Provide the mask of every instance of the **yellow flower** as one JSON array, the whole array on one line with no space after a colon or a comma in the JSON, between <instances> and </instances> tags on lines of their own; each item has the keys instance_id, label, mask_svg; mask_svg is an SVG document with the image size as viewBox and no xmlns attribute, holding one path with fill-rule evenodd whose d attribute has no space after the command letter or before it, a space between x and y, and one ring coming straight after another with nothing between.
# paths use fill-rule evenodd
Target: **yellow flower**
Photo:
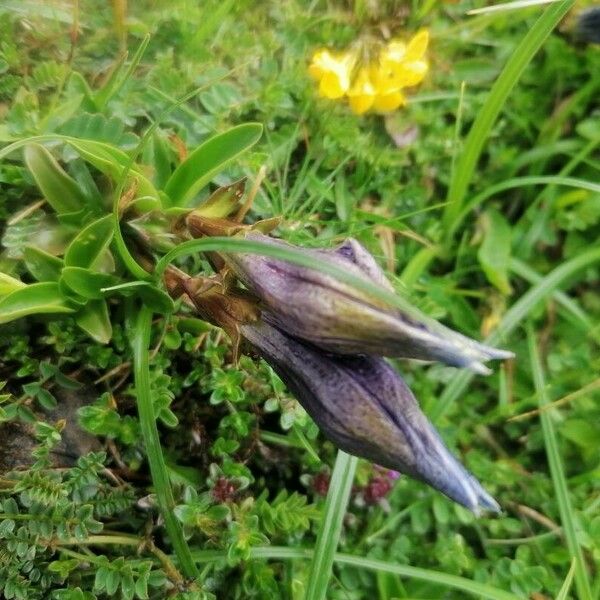
<instances>
[{"instance_id":1,"label":"yellow flower","mask_svg":"<svg viewBox=\"0 0 600 600\"><path fill-rule=\"evenodd\" d=\"M372 79L371 69L363 66L359 71L354 81L352 86L348 92L349 103L350 107L355 114L363 114L371 108L374 102L376 95L376 90L373 84Z\"/></svg>"},{"instance_id":2,"label":"yellow flower","mask_svg":"<svg viewBox=\"0 0 600 600\"><path fill-rule=\"evenodd\" d=\"M401 42L395 40L389 43L381 55L380 60L381 74L380 79L387 88L397 90L419 84L427 74L428 64L425 57L429 39L428 30L420 30L409 42L406 46Z\"/></svg>"},{"instance_id":3,"label":"yellow flower","mask_svg":"<svg viewBox=\"0 0 600 600\"><path fill-rule=\"evenodd\" d=\"M309 67L309 72L313 77L319 81L319 92L321 96L331 99L337 99L343 97L350 87L350 73L354 60L351 54L334 55L327 50L323 49L316 52Z\"/></svg>"},{"instance_id":4,"label":"yellow flower","mask_svg":"<svg viewBox=\"0 0 600 600\"><path fill-rule=\"evenodd\" d=\"M406 104L406 97L399 91L393 92L378 94L376 95L372 106L374 110L380 113L385 113L390 112Z\"/></svg>"},{"instance_id":5,"label":"yellow flower","mask_svg":"<svg viewBox=\"0 0 600 600\"><path fill-rule=\"evenodd\" d=\"M333 53L326 49L321 49L314 54L308 71L319 83L319 95L329 99L340 99L347 96L350 108L355 114L363 114L370 110L383 113L392 111L407 103L403 92L404 88L415 86L423 80L428 70L426 55L429 39L428 30L421 30L406 43L399 40L392 40L381 49L371 42L374 48L357 48L341 53ZM359 57L375 56L377 52L377 58L372 61L363 62Z\"/></svg>"},{"instance_id":6,"label":"yellow flower","mask_svg":"<svg viewBox=\"0 0 600 600\"><path fill-rule=\"evenodd\" d=\"M406 49L406 58L411 61L423 59L429 43L429 33L426 29L421 30L410 40Z\"/></svg>"}]
</instances>

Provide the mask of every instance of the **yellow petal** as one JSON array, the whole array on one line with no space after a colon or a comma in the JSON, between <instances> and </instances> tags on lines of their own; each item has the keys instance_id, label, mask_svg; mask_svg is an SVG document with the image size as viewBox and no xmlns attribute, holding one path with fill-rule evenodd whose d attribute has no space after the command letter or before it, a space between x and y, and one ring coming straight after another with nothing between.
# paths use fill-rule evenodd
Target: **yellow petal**
<instances>
[{"instance_id":1,"label":"yellow petal","mask_svg":"<svg viewBox=\"0 0 600 600\"><path fill-rule=\"evenodd\" d=\"M337 99L343 97L349 88L349 79L347 73L339 71L331 71L325 73L321 79L319 87L319 92L321 96L330 99Z\"/></svg>"},{"instance_id":2,"label":"yellow petal","mask_svg":"<svg viewBox=\"0 0 600 600\"><path fill-rule=\"evenodd\" d=\"M359 71L348 93L348 96L361 95L373 95L375 91L374 87L371 81L371 76L368 68L362 67Z\"/></svg>"},{"instance_id":3,"label":"yellow petal","mask_svg":"<svg viewBox=\"0 0 600 600\"><path fill-rule=\"evenodd\" d=\"M428 64L424 61L416 61L410 62L404 64L399 77L399 82L402 87L407 87L419 84L424 78L428 70Z\"/></svg>"},{"instance_id":4,"label":"yellow petal","mask_svg":"<svg viewBox=\"0 0 600 600\"><path fill-rule=\"evenodd\" d=\"M369 110L373 105L375 97L374 95L354 95L349 97L349 104L351 109L354 113L359 115L363 114Z\"/></svg>"},{"instance_id":5,"label":"yellow petal","mask_svg":"<svg viewBox=\"0 0 600 600\"><path fill-rule=\"evenodd\" d=\"M359 71L348 93L350 108L357 114L362 114L367 111L372 105L376 91L371 78L371 68L366 67L362 67Z\"/></svg>"},{"instance_id":6,"label":"yellow petal","mask_svg":"<svg viewBox=\"0 0 600 600\"><path fill-rule=\"evenodd\" d=\"M395 83L395 79L394 72L399 68L399 64L394 64L393 67L389 64L383 64L380 62L377 68L371 70L371 80L377 94L385 94L393 91L397 91L398 87Z\"/></svg>"},{"instance_id":7,"label":"yellow petal","mask_svg":"<svg viewBox=\"0 0 600 600\"><path fill-rule=\"evenodd\" d=\"M399 62L403 60L406 54L407 49L406 45L402 42L398 40L393 40L388 43L386 47L383 51L381 57L383 61Z\"/></svg>"},{"instance_id":8,"label":"yellow petal","mask_svg":"<svg viewBox=\"0 0 600 600\"><path fill-rule=\"evenodd\" d=\"M336 99L341 97L346 93L350 86L350 72L352 67L353 55L348 53L339 55L335 55L326 50L319 50L314 55L311 63L308 69L310 75L320 82L319 89L320 95L330 99Z\"/></svg>"},{"instance_id":9,"label":"yellow petal","mask_svg":"<svg viewBox=\"0 0 600 600\"><path fill-rule=\"evenodd\" d=\"M390 112L407 103L404 95L400 92L393 92L395 93L376 95L373 104L373 109L381 113Z\"/></svg>"},{"instance_id":10,"label":"yellow petal","mask_svg":"<svg viewBox=\"0 0 600 600\"><path fill-rule=\"evenodd\" d=\"M427 49L429 41L429 33L427 29L421 30L410 40L406 49L406 60L413 61L422 59Z\"/></svg>"},{"instance_id":11,"label":"yellow petal","mask_svg":"<svg viewBox=\"0 0 600 600\"><path fill-rule=\"evenodd\" d=\"M308 70L310 75L316 79L319 80L324 74L328 70L328 66L331 62L332 58L328 50L322 50L318 51L314 53L311 64L309 66Z\"/></svg>"}]
</instances>

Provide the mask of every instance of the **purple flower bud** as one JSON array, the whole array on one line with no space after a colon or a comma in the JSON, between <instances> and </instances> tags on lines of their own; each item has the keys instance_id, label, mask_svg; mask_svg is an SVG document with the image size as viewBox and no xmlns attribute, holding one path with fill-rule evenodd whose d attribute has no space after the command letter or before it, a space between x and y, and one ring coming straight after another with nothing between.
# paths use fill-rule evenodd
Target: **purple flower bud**
<instances>
[{"instance_id":1,"label":"purple flower bud","mask_svg":"<svg viewBox=\"0 0 600 600\"><path fill-rule=\"evenodd\" d=\"M347 452L370 460L388 469L398 470L430 485L477 514L483 509L498 510L498 505L476 480L452 455L420 409L413 395L401 378L385 360L375 357L334 355L292 338L265 322L241 325L240 332L275 370L328 438L338 447Z\"/></svg>"},{"instance_id":2,"label":"purple flower bud","mask_svg":"<svg viewBox=\"0 0 600 600\"><path fill-rule=\"evenodd\" d=\"M578 16L575 31L577 39L582 42L592 44L600 44L600 6L594 6L584 11Z\"/></svg>"},{"instance_id":3,"label":"purple flower bud","mask_svg":"<svg viewBox=\"0 0 600 600\"><path fill-rule=\"evenodd\" d=\"M485 360L510 358L512 353L488 347L428 319L418 320L374 296L318 271L266 256L238 253L225 255L226 261L237 276L260 300L264 320L291 335L310 342L325 350L341 354L364 354L440 361L453 366L469 368L477 372L486 374L490 371L482 364ZM373 257L356 240L350 239L334 250L301 249L306 254L340 268L389 292L394 290ZM284 242L253 232L247 235L246 239L279 246L290 246Z\"/></svg>"}]
</instances>

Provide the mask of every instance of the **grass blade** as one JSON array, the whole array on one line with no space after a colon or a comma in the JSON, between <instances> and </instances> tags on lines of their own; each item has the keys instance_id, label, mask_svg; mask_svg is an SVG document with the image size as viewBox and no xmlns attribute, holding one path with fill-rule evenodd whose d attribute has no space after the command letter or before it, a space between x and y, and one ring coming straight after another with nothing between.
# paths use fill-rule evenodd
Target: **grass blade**
<instances>
[{"instance_id":1,"label":"grass blade","mask_svg":"<svg viewBox=\"0 0 600 600\"><path fill-rule=\"evenodd\" d=\"M455 233L466 216L473 210L487 199L501 192L513 189L518 189L522 187L529 186L545 185L549 186L554 185L586 190L596 193L600 193L600 185L586 180L559 175L557 176L529 176L517 177L509 179L488 187L480 193L470 198L461 211L454 219L451 225L451 229L448 233L449 238ZM530 207L537 203L533 202Z\"/></svg>"},{"instance_id":2,"label":"grass blade","mask_svg":"<svg viewBox=\"0 0 600 600\"><path fill-rule=\"evenodd\" d=\"M341 451L338 451L326 501L322 520L311 564L308 585L305 600L322 600L326 598L328 585L345 513L353 481L358 459Z\"/></svg>"},{"instance_id":3,"label":"grass blade","mask_svg":"<svg viewBox=\"0 0 600 600\"><path fill-rule=\"evenodd\" d=\"M554 3L561 0L516 0L514 1L473 9L467 12L468 15L486 14L526 8L547 4Z\"/></svg>"},{"instance_id":4,"label":"grass blade","mask_svg":"<svg viewBox=\"0 0 600 600\"><path fill-rule=\"evenodd\" d=\"M349 565L364 569L390 573L404 577L437 584L482 598L489 600L520 600L517 596L489 585L470 580L462 577L438 572L438 571L402 565L393 564L380 560L360 557L346 554L336 553L333 558L336 563ZM284 560L309 559L315 555L310 549L271 546L269 547L256 547L251 550L251 558L258 560L265 559ZM222 560L226 558L225 551L219 550L203 550L192 553L196 562L204 563Z\"/></svg>"},{"instance_id":5,"label":"grass blade","mask_svg":"<svg viewBox=\"0 0 600 600\"><path fill-rule=\"evenodd\" d=\"M575 586L580 600L592 600L592 594L582 550L578 542L575 521L568 488L552 419L549 411L544 410L540 411L540 418L548 462L558 505L563 529L570 555L575 565L574 572ZM549 403L543 370L533 329L529 325L527 332L529 352L534 382L540 410Z\"/></svg>"},{"instance_id":6,"label":"grass blade","mask_svg":"<svg viewBox=\"0 0 600 600\"><path fill-rule=\"evenodd\" d=\"M578 327L584 332L588 333L594 328L594 324L587 314L579 305L577 301L560 291L556 291L552 293L553 299L562 307L566 316ZM536 284L543 280L543 277L534 270L526 263L514 257L510 258L510 270L515 274L523 278L531 284Z\"/></svg>"},{"instance_id":7,"label":"grass blade","mask_svg":"<svg viewBox=\"0 0 600 600\"><path fill-rule=\"evenodd\" d=\"M570 568L558 594L555 600L567 600L569 591L572 583L575 572L576 562L573 560Z\"/></svg>"},{"instance_id":8,"label":"grass blade","mask_svg":"<svg viewBox=\"0 0 600 600\"><path fill-rule=\"evenodd\" d=\"M190 240L179 244L163 256L157 263L155 269L155 277L160 278L169 264L178 257L211 251L235 253L249 253L272 257L298 265L310 268L331 276L342 282L367 293L403 311L409 316L426 324L429 329L442 335L448 335L448 328L426 315L399 293L395 293L375 284L371 281L354 275L346 270L328 262L320 261L314 257L308 255L300 248L277 246L267 243L239 238L214 236Z\"/></svg>"},{"instance_id":9,"label":"grass blade","mask_svg":"<svg viewBox=\"0 0 600 600\"><path fill-rule=\"evenodd\" d=\"M587 250L576 257L565 262L556 268L528 290L505 314L498 327L485 341L485 342L493 345L506 338L523 320L534 307L562 285L566 281L574 283L571 278L580 271L600 260L600 247L596 247ZM436 423L448 410L451 406L464 392L475 374L464 370L457 374L443 392L434 408L428 412L428 416Z\"/></svg>"},{"instance_id":10,"label":"grass blade","mask_svg":"<svg viewBox=\"0 0 600 600\"><path fill-rule=\"evenodd\" d=\"M132 342L134 358L134 371L135 387L140 423L153 483L160 511L165 523L166 530L184 574L189 578L197 578L199 574L180 526L173 511L175 503L157 430L150 386L149 359L149 350L152 312L147 307L142 307L135 322L134 335Z\"/></svg>"},{"instance_id":11,"label":"grass blade","mask_svg":"<svg viewBox=\"0 0 600 600\"><path fill-rule=\"evenodd\" d=\"M548 35L574 5L574 0L566 0L550 6L541 16L522 40L507 62L502 72L494 84L484 105L478 113L467 137L463 151L454 171L447 198L448 204L445 210L444 219L445 231L453 231L453 222L461 212L463 202L485 143L495 122L511 92L529 63L540 48Z\"/></svg>"}]
</instances>

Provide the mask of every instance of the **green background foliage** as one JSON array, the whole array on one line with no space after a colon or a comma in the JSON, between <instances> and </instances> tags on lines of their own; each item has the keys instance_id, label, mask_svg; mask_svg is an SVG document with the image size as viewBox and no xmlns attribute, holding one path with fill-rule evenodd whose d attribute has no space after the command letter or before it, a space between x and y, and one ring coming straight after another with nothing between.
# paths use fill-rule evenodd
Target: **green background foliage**
<instances>
[{"instance_id":1,"label":"green background foliage","mask_svg":"<svg viewBox=\"0 0 600 600\"><path fill-rule=\"evenodd\" d=\"M0 5L0 217L3 226L0 268L0 433L32 440L26 467L10 472L10 460L0 451L0 592L8 599L94 600L109 597L196 600L214 598L491 598L598 598L600 594L600 409L598 404L600 357L600 184L600 49L576 42L572 25L581 6L571 2L468 16L480 2L216 1L77 3L4 0ZM192 273L211 273L201 253L237 243L219 238L182 243L175 226L183 213L211 198L211 211L236 201L224 187L248 177L248 190L263 165L267 171L250 213L251 221L283 215L276 235L303 246L329 246L351 235L362 242L384 266L403 302L467 335L513 350L517 356L485 378L441 366L394 361L448 444L502 505L502 514L477 518L429 488L403 477L374 502L371 492L384 475L371 465L335 451L267 364L245 355L234 365L227 336L173 301L148 265L152 255ZM392 115L355 117L341 104L318 98L306 70L312 51L321 47L344 48L362 35L407 37L422 26L431 29L430 73L404 109ZM76 436L73 466L56 470L53 461L77 424L99 445L89 449ZM67 391L79 400L68 410Z\"/></svg>"}]
</instances>

